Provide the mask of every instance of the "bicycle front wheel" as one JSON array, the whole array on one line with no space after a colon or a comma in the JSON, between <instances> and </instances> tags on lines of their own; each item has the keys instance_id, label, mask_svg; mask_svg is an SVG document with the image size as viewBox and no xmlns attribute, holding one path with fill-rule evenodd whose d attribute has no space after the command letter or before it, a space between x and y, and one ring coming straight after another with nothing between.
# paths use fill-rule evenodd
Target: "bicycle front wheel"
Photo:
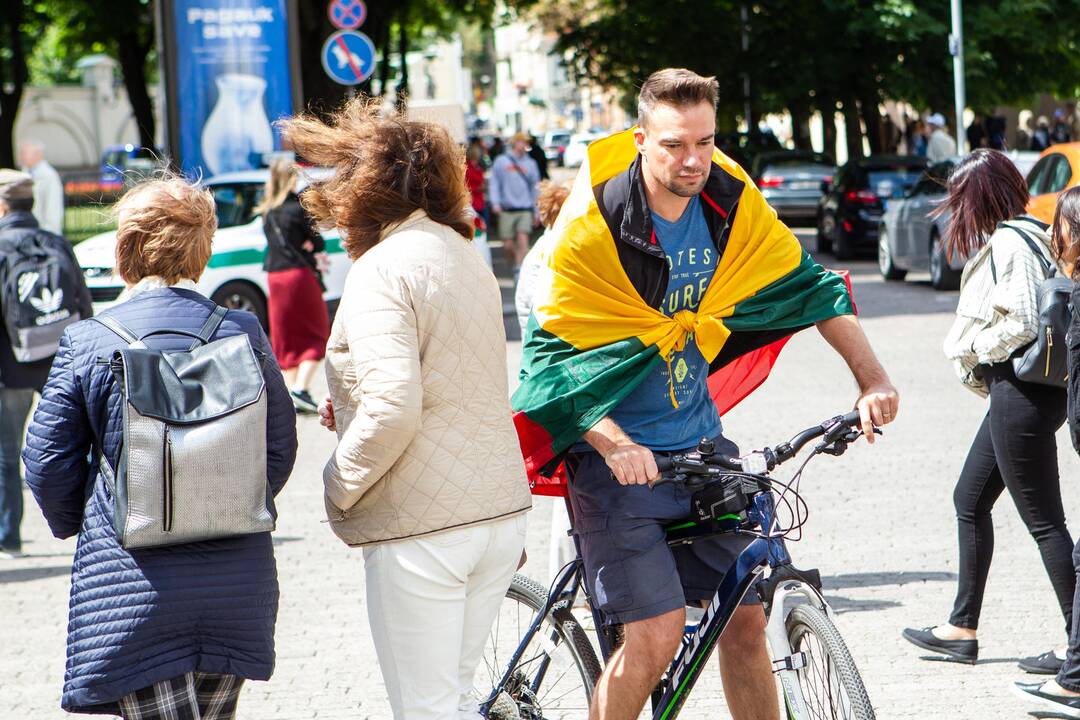
<instances>
[{"instance_id":1,"label":"bicycle front wheel","mask_svg":"<svg viewBox=\"0 0 1080 720\"><path fill-rule=\"evenodd\" d=\"M806 664L797 673L809 720L875 720L875 715L857 668L838 630L825 613L816 607L808 605L796 605L786 617L786 630L793 653L804 653Z\"/></svg>"},{"instance_id":2,"label":"bicycle front wheel","mask_svg":"<svg viewBox=\"0 0 1080 720\"><path fill-rule=\"evenodd\" d=\"M547 588L530 579L516 573L487 639L475 683L476 695L483 699L497 696L487 716L492 720L511 718L529 720L587 720L592 692L600 673L600 665L586 635L563 601L552 608L536 633L532 636L506 682L497 687L515 651L523 641L531 624L546 601Z\"/></svg>"}]
</instances>

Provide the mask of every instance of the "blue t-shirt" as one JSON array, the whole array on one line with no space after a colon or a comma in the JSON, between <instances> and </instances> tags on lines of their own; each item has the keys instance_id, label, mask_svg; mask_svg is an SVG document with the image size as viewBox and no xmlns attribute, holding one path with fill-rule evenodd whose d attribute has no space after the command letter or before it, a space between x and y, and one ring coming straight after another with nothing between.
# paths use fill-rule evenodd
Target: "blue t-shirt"
<instances>
[{"instance_id":1,"label":"blue t-shirt","mask_svg":"<svg viewBox=\"0 0 1080 720\"><path fill-rule=\"evenodd\" d=\"M673 353L670 374L666 362L661 362L630 395L612 410L609 416L637 443L654 450L674 450L695 446L702 437L714 438L722 432L721 420L707 387L708 364L691 336L682 352ZM670 222L652 212L652 219L657 239L667 256L669 271L668 291L660 310L669 317L681 310L696 311L718 264L717 252L702 210L698 196L694 196L677 222ZM678 409L672 405L668 378L673 382Z\"/></svg>"}]
</instances>

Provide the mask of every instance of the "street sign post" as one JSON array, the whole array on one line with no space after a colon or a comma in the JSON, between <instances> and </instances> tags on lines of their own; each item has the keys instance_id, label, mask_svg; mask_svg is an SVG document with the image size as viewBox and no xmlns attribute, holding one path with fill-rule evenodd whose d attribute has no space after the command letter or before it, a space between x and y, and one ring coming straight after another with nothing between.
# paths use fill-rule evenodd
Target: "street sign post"
<instances>
[{"instance_id":1,"label":"street sign post","mask_svg":"<svg viewBox=\"0 0 1080 720\"><path fill-rule=\"evenodd\" d=\"M340 30L355 30L362 26L367 16L367 9L363 0L331 0L328 5L327 12L331 23Z\"/></svg>"},{"instance_id":2,"label":"street sign post","mask_svg":"<svg viewBox=\"0 0 1080 720\"><path fill-rule=\"evenodd\" d=\"M350 30L342 30L332 34L327 40L322 49L321 58L324 70L331 79L340 84L347 85L356 85L365 81L373 74L375 67L375 47L371 40L363 33Z\"/></svg>"}]
</instances>

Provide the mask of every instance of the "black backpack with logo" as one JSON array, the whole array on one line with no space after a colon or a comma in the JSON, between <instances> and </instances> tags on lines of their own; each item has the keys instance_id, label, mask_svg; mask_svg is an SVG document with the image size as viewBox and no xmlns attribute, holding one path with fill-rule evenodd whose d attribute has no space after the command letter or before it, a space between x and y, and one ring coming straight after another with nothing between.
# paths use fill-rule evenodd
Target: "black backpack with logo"
<instances>
[{"instance_id":1,"label":"black backpack with logo","mask_svg":"<svg viewBox=\"0 0 1080 720\"><path fill-rule=\"evenodd\" d=\"M0 304L14 359L23 363L38 361L50 357L56 353L61 335L66 327L82 319L80 297L85 288L82 273L65 239L36 231L16 234L0 243L0 253L3 259L0 265Z\"/></svg>"}]
</instances>

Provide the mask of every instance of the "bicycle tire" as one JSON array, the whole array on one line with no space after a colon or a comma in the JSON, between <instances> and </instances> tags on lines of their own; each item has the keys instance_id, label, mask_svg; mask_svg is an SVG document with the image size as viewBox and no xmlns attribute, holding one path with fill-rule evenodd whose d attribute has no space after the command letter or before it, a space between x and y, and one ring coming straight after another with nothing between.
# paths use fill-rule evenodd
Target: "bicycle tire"
<instances>
[{"instance_id":1,"label":"bicycle tire","mask_svg":"<svg viewBox=\"0 0 1080 720\"><path fill-rule=\"evenodd\" d=\"M807 663L797 672L810 720L875 720L875 714L854 661L838 630L825 613L817 607L806 605L797 605L790 610L785 623L789 642L794 653L804 652Z\"/></svg>"},{"instance_id":2,"label":"bicycle tire","mask_svg":"<svg viewBox=\"0 0 1080 720\"><path fill-rule=\"evenodd\" d=\"M500 689L500 697L488 714L488 718L518 717L533 720L586 720L593 690L601 672L601 666L585 632L563 600L551 609L545 622L533 637L529 647L539 646L541 655L526 649L506 686ZM520 642L533 619L546 602L548 590L544 585L515 573L488 638L478 672L478 689L484 699L491 697L506 667L498 662L499 653L508 658ZM573 678L564 684L568 668L557 674L549 666L541 684L534 693L531 684L539 667L538 657L552 657L552 646L557 652L560 646L572 664L579 683L575 684ZM524 620L523 626L510 632L508 644L499 640L503 618L515 615ZM521 605L529 610L523 615L516 612ZM508 703L514 703L508 711Z\"/></svg>"}]
</instances>

